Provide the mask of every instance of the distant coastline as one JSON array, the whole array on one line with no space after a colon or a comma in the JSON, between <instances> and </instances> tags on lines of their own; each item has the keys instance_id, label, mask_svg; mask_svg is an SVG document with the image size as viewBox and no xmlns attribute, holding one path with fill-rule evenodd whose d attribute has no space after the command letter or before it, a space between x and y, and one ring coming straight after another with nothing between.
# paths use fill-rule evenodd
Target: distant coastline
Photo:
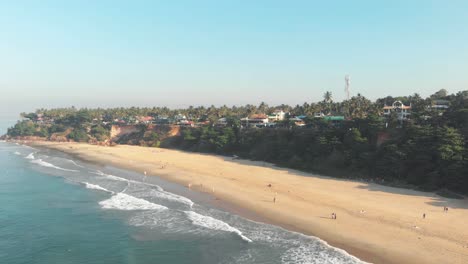
<instances>
[{"instance_id":1,"label":"distant coastline","mask_svg":"<svg viewBox=\"0 0 468 264\"><path fill-rule=\"evenodd\" d=\"M326 177L319 177L301 172L273 167L267 163L238 160L221 156L197 154L165 149L127 146L105 147L87 144L67 143L33 142L36 146L54 149L71 154L83 159L133 170L140 172L147 171L149 175L156 175L206 193L213 195L219 205L248 217L282 226L288 229L320 237L335 246L342 248L364 260L377 263L465 263L468 259L465 253L468 249L468 229L463 221L468 215L466 200L456 200L443 198L434 194L350 181L337 180ZM444 204L451 208L450 214L444 214L439 206L433 204ZM419 212L429 212L430 218L423 220ZM329 218L333 211L338 215L337 221ZM272 202L276 192L277 202Z\"/></svg>"}]
</instances>

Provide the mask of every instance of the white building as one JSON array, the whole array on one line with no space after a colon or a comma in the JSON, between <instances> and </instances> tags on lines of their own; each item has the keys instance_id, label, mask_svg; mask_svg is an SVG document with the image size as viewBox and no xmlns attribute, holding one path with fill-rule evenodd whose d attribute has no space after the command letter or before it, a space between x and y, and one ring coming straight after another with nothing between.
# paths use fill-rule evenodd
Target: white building
<instances>
[{"instance_id":1,"label":"white building","mask_svg":"<svg viewBox=\"0 0 468 264\"><path fill-rule=\"evenodd\" d=\"M384 116L390 116L394 111L397 115L397 118L400 120L404 120L409 119L409 118L411 114L411 104L408 106L404 105L401 101L396 101L390 106L384 106L383 108L384 112Z\"/></svg>"},{"instance_id":2,"label":"white building","mask_svg":"<svg viewBox=\"0 0 468 264\"><path fill-rule=\"evenodd\" d=\"M317 118L321 118L326 117L324 116L326 115L321 112L317 112L319 113L314 113L314 117Z\"/></svg>"},{"instance_id":3,"label":"white building","mask_svg":"<svg viewBox=\"0 0 468 264\"><path fill-rule=\"evenodd\" d=\"M270 122L280 121L285 119L286 113L281 110L275 110L273 113L268 116L269 123Z\"/></svg>"},{"instance_id":4,"label":"white building","mask_svg":"<svg viewBox=\"0 0 468 264\"><path fill-rule=\"evenodd\" d=\"M188 119L187 118L185 115L181 114L176 114L178 115L174 116L175 121L178 122L184 121Z\"/></svg>"},{"instance_id":5,"label":"white building","mask_svg":"<svg viewBox=\"0 0 468 264\"><path fill-rule=\"evenodd\" d=\"M438 110L443 111L449 108L450 101L446 100L438 99L437 100L433 100L431 105L430 108L434 110Z\"/></svg>"},{"instance_id":6,"label":"white building","mask_svg":"<svg viewBox=\"0 0 468 264\"><path fill-rule=\"evenodd\" d=\"M251 126L265 126L269 121L269 119L267 115L261 114L254 114L249 117L243 118L239 121L241 121L241 125L248 127Z\"/></svg>"}]
</instances>

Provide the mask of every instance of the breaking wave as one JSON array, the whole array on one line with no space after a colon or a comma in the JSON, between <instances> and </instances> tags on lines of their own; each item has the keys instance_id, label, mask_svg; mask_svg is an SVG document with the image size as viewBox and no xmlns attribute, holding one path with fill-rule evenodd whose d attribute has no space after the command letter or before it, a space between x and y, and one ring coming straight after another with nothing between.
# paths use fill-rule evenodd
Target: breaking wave
<instances>
[{"instance_id":1,"label":"breaking wave","mask_svg":"<svg viewBox=\"0 0 468 264\"><path fill-rule=\"evenodd\" d=\"M241 221L240 226L245 229L251 239L260 243L266 243L282 248L289 248L283 252L279 258L282 264L319 264L323 263L338 264L364 264L367 263L351 255L344 250L330 246L327 242L320 239L320 238L286 230L282 228L262 223L252 221L246 222Z\"/></svg>"},{"instance_id":2,"label":"breaking wave","mask_svg":"<svg viewBox=\"0 0 468 264\"><path fill-rule=\"evenodd\" d=\"M292 247L285 252L281 257L281 263L286 264L292 264L327 263L332 263L330 264L339 263L360 263L364 264L364 262L342 250L333 250L336 248L329 248L336 252L331 252L328 250L319 246L313 245L309 245L305 243L297 247Z\"/></svg>"},{"instance_id":3,"label":"breaking wave","mask_svg":"<svg viewBox=\"0 0 468 264\"><path fill-rule=\"evenodd\" d=\"M166 191L161 187L157 185L144 182L136 181L112 175L103 173L102 171L98 171L96 172L91 172L93 173L107 178L112 180L125 182L130 183L139 184L153 187L157 189L157 192L152 193L155 197L167 200L181 203L190 206L188 207L193 207L194 203L194 202L187 198L186 197L171 193Z\"/></svg>"},{"instance_id":4,"label":"breaking wave","mask_svg":"<svg viewBox=\"0 0 468 264\"><path fill-rule=\"evenodd\" d=\"M104 191L106 192L113 193L115 192L106 189L98 185L92 184L87 182L83 182L83 184L84 184L86 188L91 189Z\"/></svg>"},{"instance_id":5,"label":"breaking wave","mask_svg":"<svg viewBox=\"0 0 468 264\"><path fill-rule=\"evenodd\" d=\"M114 195L110 198L99 202L99 203L103 209L108 209L129 210L163 210L168 209L167 207L160 205L141 199L123 193L119 193Z\"/></svg>"},{"instance_id":6,"label":"breaking wave","mask_svg":"<svg viewBox=\"0 0 468 264\"><path fill-rule=\"evenodd\" d=\"M68 159L67 160L67 161L78 167L83 168L84 168L84 166L77 164L74 160Z\"/></svg>"},{"instance_id":7,"label":"breaking wave","mask_svg":"<svg viewBox=\"0 0 468 264\"><path fill-rule=\"evenodd\" d=\"M152 193L155 197L167 200L181 203L187 205L191 208L193 207L194 203L194 202L189 199L185 197L168 192L167 192L163 190L160 190L157 192Z\"/></svg>"},{"instance_id":8,"label":"breaking wave","mask_svg":"<svg viewBox=\"0 0 468 264\"><path fill-rule=\"evenodd\" d=\"M37 164L44 167L53 168L59 170L73 172L79 172L76 170L74 170L62 168L54 165L50 163L46 162L41 159L34 159L30 161L32 162L31 163ZM33 153L29 154L32 155L32 154Z\"/></svg>"},{"instance_id":9,"label":"breaking wave","mask_svg":"<svg viewBox=\"0 0 468 264\"><path fill-rule=\"evenodd\" d=\"M210 229L215 230L217 230L229 232L237 234L242 239L250 243L252 240L247 237L243 235L241 231L220 220L213 218L209 216L205 216L192 211L184 211L184 212L193 224L199 226Z\"/></svg>"},{"instance_id":10,"label":"breaking wave","mask_svg":"<svg viewBox=\"0 0 468 264\"><path fill-rule=\"evenodd\" d=\"M155 188L159 191L164 191L160 186L143 182L131 180L113 175L104 173L103 172L98 170L99 171L94 172L90 172L97 175L106 177L106 178L118 181L133 183L137 184L141 184L154 187Z\"/></svg>"},{"instance_id":11,"label":"breaking wave","mask_svg":"<svg viewBox=\"0 0 468 264\"><path fill-rule=\"evenodd\" d=\"M34 152L30 153L30 154L26 156L26 159L29 159L34 160L35 159L34 154Z\"/></svg>"}]
</instances>

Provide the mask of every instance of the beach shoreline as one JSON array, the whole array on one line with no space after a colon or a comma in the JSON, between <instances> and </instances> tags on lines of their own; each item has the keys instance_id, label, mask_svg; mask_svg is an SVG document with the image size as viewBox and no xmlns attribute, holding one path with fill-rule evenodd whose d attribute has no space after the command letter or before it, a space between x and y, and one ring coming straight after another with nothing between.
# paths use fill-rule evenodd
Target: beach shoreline
<instances>
[{"instance_id":1,"label":"beach shoreline","mask_svg":"<svg viewBox=\"0 0 468 264\"><path fill-rule=\"evenodd\" d=\"M468 205L466 200L455 200L440 197L432 193L427 193L360 182L335 179L277 167L269 164L206 154L190 153L175 150L132 146L123 146L107 147L74 143L32 142L28 144L60 151L90 162L110 165L162 178L213 196L213 205L255 221L277 225L289 230L320 238L332 246L342 249L364 261L376 263L468 263L468 227L462 223L468 215ZM444 215L440 206L447 206L451 208L450 213ZM338 215L336 220L329 218L332 211ZM428 214L428 220L420 218L423 212Z\"/></svg>"}]
</instances>

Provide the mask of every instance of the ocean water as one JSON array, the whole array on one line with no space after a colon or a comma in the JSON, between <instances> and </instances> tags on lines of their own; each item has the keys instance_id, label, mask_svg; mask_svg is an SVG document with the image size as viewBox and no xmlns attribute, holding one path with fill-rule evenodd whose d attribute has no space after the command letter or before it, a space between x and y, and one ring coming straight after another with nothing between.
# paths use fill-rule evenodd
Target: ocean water
<instances>
[{"instance_id":1,"label":"ocean water","mask_svg":"<svg viewBox=\"0 0 468 264\"><path fill-rule=\"evenodd\" d=\"M152 177L107 166L85 163L58 152L37 149L12 143L0 142L0 263L16 264L31 263L43 264L58 263L126 263L130 264L163 263L207 263L362 263L359 259L328 245L319 239L293 232L271 225L254 222L209 206L201 195L188 195L190 191L185 188L166 182L156 177Z\"/></svg>"}]
</instances>

